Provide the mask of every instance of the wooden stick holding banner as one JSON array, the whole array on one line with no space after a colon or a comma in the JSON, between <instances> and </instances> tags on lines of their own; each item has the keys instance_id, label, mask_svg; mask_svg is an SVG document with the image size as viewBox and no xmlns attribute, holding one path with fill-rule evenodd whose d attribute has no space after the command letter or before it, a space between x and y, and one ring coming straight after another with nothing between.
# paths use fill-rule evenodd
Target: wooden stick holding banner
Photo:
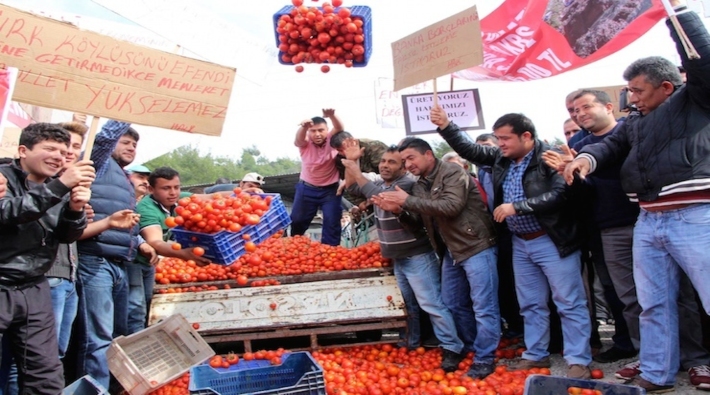
<instances>
[{"instance_id":1,"label":"wooden stick holding banner","mask_svg":"<svg viewBox=\"0 0 710 395\"><path fill-rule=\"evenodd\" d=\"M90 127L85 146L84 153L82 159L85 160L89 160L91 157L91 152L93 149L94 143L98 129L99 117L93 115Z\"/></svg>"},{"instance_id":2,"label":"wooden stick holding banner","mask_svg":"<svg viewBox=\"0 0 710 395\"><path fill-rule=\"evenodd\" d=\"M700 56L687 36L684 30L677 19L677 15L674 9L669 0L661 0L675 30L678 35L680 40L689 59L700 59Z\"/></svg>"},{"instance_id":3,"label":"wooden stick holding banner","mask_svg":"<svg viewBox=\"0 0 710 395\"><path fill-rule=\"evenodd\" d=\"M437 107L438 105L438 97L437 80L435 77L433 80L433 103L434 107Z\"/></svg>"}]
</instances>

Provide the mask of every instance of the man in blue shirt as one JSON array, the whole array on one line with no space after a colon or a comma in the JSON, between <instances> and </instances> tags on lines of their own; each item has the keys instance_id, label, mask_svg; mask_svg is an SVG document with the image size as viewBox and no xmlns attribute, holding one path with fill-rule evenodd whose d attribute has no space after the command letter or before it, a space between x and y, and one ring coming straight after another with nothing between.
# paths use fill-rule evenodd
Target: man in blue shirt
<instances>
[{"instance_id":1,"label":"man in blue shirt","mask_svg":"<svg viewBox=\"0 0 710 395\"><path fill-rule=\"evenodd\" d=\"M567 377L586 379L590 378L591 349L589 343L591 328L582 279L577 225L572 216L572 207L567 201L567 193L564 180L559 174L542 163L541 154L550 147L536 138L536 129L531 120L521 114L505 114L492 126L500 147L486 147L476 144L453 123L449 121L445 111L439 106L432 108L430 118L450 146L464 158L478 165L492 166L496 207L492 215L497 222L506 224L513 236L513 262L516 289L525 327L525 343L528 348L515 368L550 367L548 347L550 336L548 299L551 291L553 300L560 314L564 338L564 356L569 366Z\"/></svg>"}]
</instances>

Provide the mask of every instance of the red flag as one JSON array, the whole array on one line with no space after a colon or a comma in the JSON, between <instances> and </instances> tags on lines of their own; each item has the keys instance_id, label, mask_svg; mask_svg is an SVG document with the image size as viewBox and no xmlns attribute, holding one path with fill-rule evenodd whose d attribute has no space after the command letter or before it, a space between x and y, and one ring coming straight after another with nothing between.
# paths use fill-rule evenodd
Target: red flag
<instances>
[{"instance_id":1,"label":"red flag","mask_svg":"<svg viewBox=\"0 0 710 395\"><path fill-rule=\"evenodd\" d=\"M3 128L10 111L11 105L11 101L18 72L18 69L14 68L7 68L5 69L0 69L0 135L2 135Z\"/></svg>"},{"instance_id":2,"label":"red flag","mask_svg":"<svg viewBox=\"0 0 710 395\"><path fill-rule=\"evenodd\" d=\"M550 77L597 61L622 49L644 34L665 17L666 13L660 0L506 0L501 6L480 21L484 51L484 64L455 73L455 77L471 80L493 80L524 81Z\"/></svg>"}]
</instances>

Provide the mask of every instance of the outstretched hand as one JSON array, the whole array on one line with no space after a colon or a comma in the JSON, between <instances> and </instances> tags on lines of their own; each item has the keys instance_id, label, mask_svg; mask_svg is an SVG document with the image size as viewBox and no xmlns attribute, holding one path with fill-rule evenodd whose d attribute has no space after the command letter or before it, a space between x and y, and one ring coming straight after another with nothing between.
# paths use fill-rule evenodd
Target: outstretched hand
<instances>
[{"instance_id":1,"label":"outstretched hand","mask_svg":"<svg viewBox=\"0 0 710 395\"><path fill-rule=\"evenodd\" d=\"M330 118L334 116L335 114L335 109L329 108L324 108L323 110L322 108L323 117L326 118Z\"/></svg>"},{"instance_id":2,"label":"outstretched hand","mask_svg":"<svg viewBox=\"0 0 710 395\"><path fill-rule=\"evenodd\" d=\"M348 138L343 141L342 147L345 158L353 161L357 161L364 153L365 148L360 148L359 140L352 138Z\"/></svg>"},{"instance_id":3,"label":"outstretched hand","mask_svg":"<svg viewBox=\"0 0 710 395\"><path fill-rule=\"evenodd\" d=\"M575 173L579 175L580 179L584 179L591 169L591 164L588 159L583 157L574 160L567 165L564 171L563 176L568 185L573 185Z\"/></svg>"},{"instance_id":4,"label":"outstretched hand","mask_svg":"<svg viewBox=\"0 0 710 395\"><path fill-rule=\"evenodd\" d=\"M570 148L566 145L561 145L560 147L563 152L561 153L551 150L543 152L542 157L543 160L547 166L557 171L558 173L563 174L566 166L571 162L572 162L577 154L577 152Z\"/></svg>"},{"instance_id":5,"label":"outstretched hand","mask_svg":"<svg viewBox=\"0 0 710 395\"><path fill-rule=\"evenodd\" d=\"M406 200L409 195L406 191L402 190L399 186L395 185L395 191L382 192L378 195L384 202L393 203L399 206L403 206Z\"/></svg>"}]
</instances>

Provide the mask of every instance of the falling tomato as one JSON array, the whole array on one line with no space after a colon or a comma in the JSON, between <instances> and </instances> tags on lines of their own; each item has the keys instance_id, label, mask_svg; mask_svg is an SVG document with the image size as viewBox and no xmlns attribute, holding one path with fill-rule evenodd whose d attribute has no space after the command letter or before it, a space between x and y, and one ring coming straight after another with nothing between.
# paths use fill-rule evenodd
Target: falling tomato
<instances>
[{"instance_id":1,"label":"falling tomato","mask_svg":"<svg viewBox=\"0 0 710 395\"><path fill-rule=\"evenodd\" d=\"M295 71L299 73L303 72L304 71L304 67L302 65L298 65L295 67Z\"/></svg>"},{"instance_id":2,"label":"falling tomato","mask_svg":"<svg viewBox=\"0 0 710 395\"><path fill-rule=\"evenodd\" d=\"M328 73L330 70L330 66L326 65L322 65L324 66L321 66L321 72L326 73Z\"/></svg>"}]
</instances>

